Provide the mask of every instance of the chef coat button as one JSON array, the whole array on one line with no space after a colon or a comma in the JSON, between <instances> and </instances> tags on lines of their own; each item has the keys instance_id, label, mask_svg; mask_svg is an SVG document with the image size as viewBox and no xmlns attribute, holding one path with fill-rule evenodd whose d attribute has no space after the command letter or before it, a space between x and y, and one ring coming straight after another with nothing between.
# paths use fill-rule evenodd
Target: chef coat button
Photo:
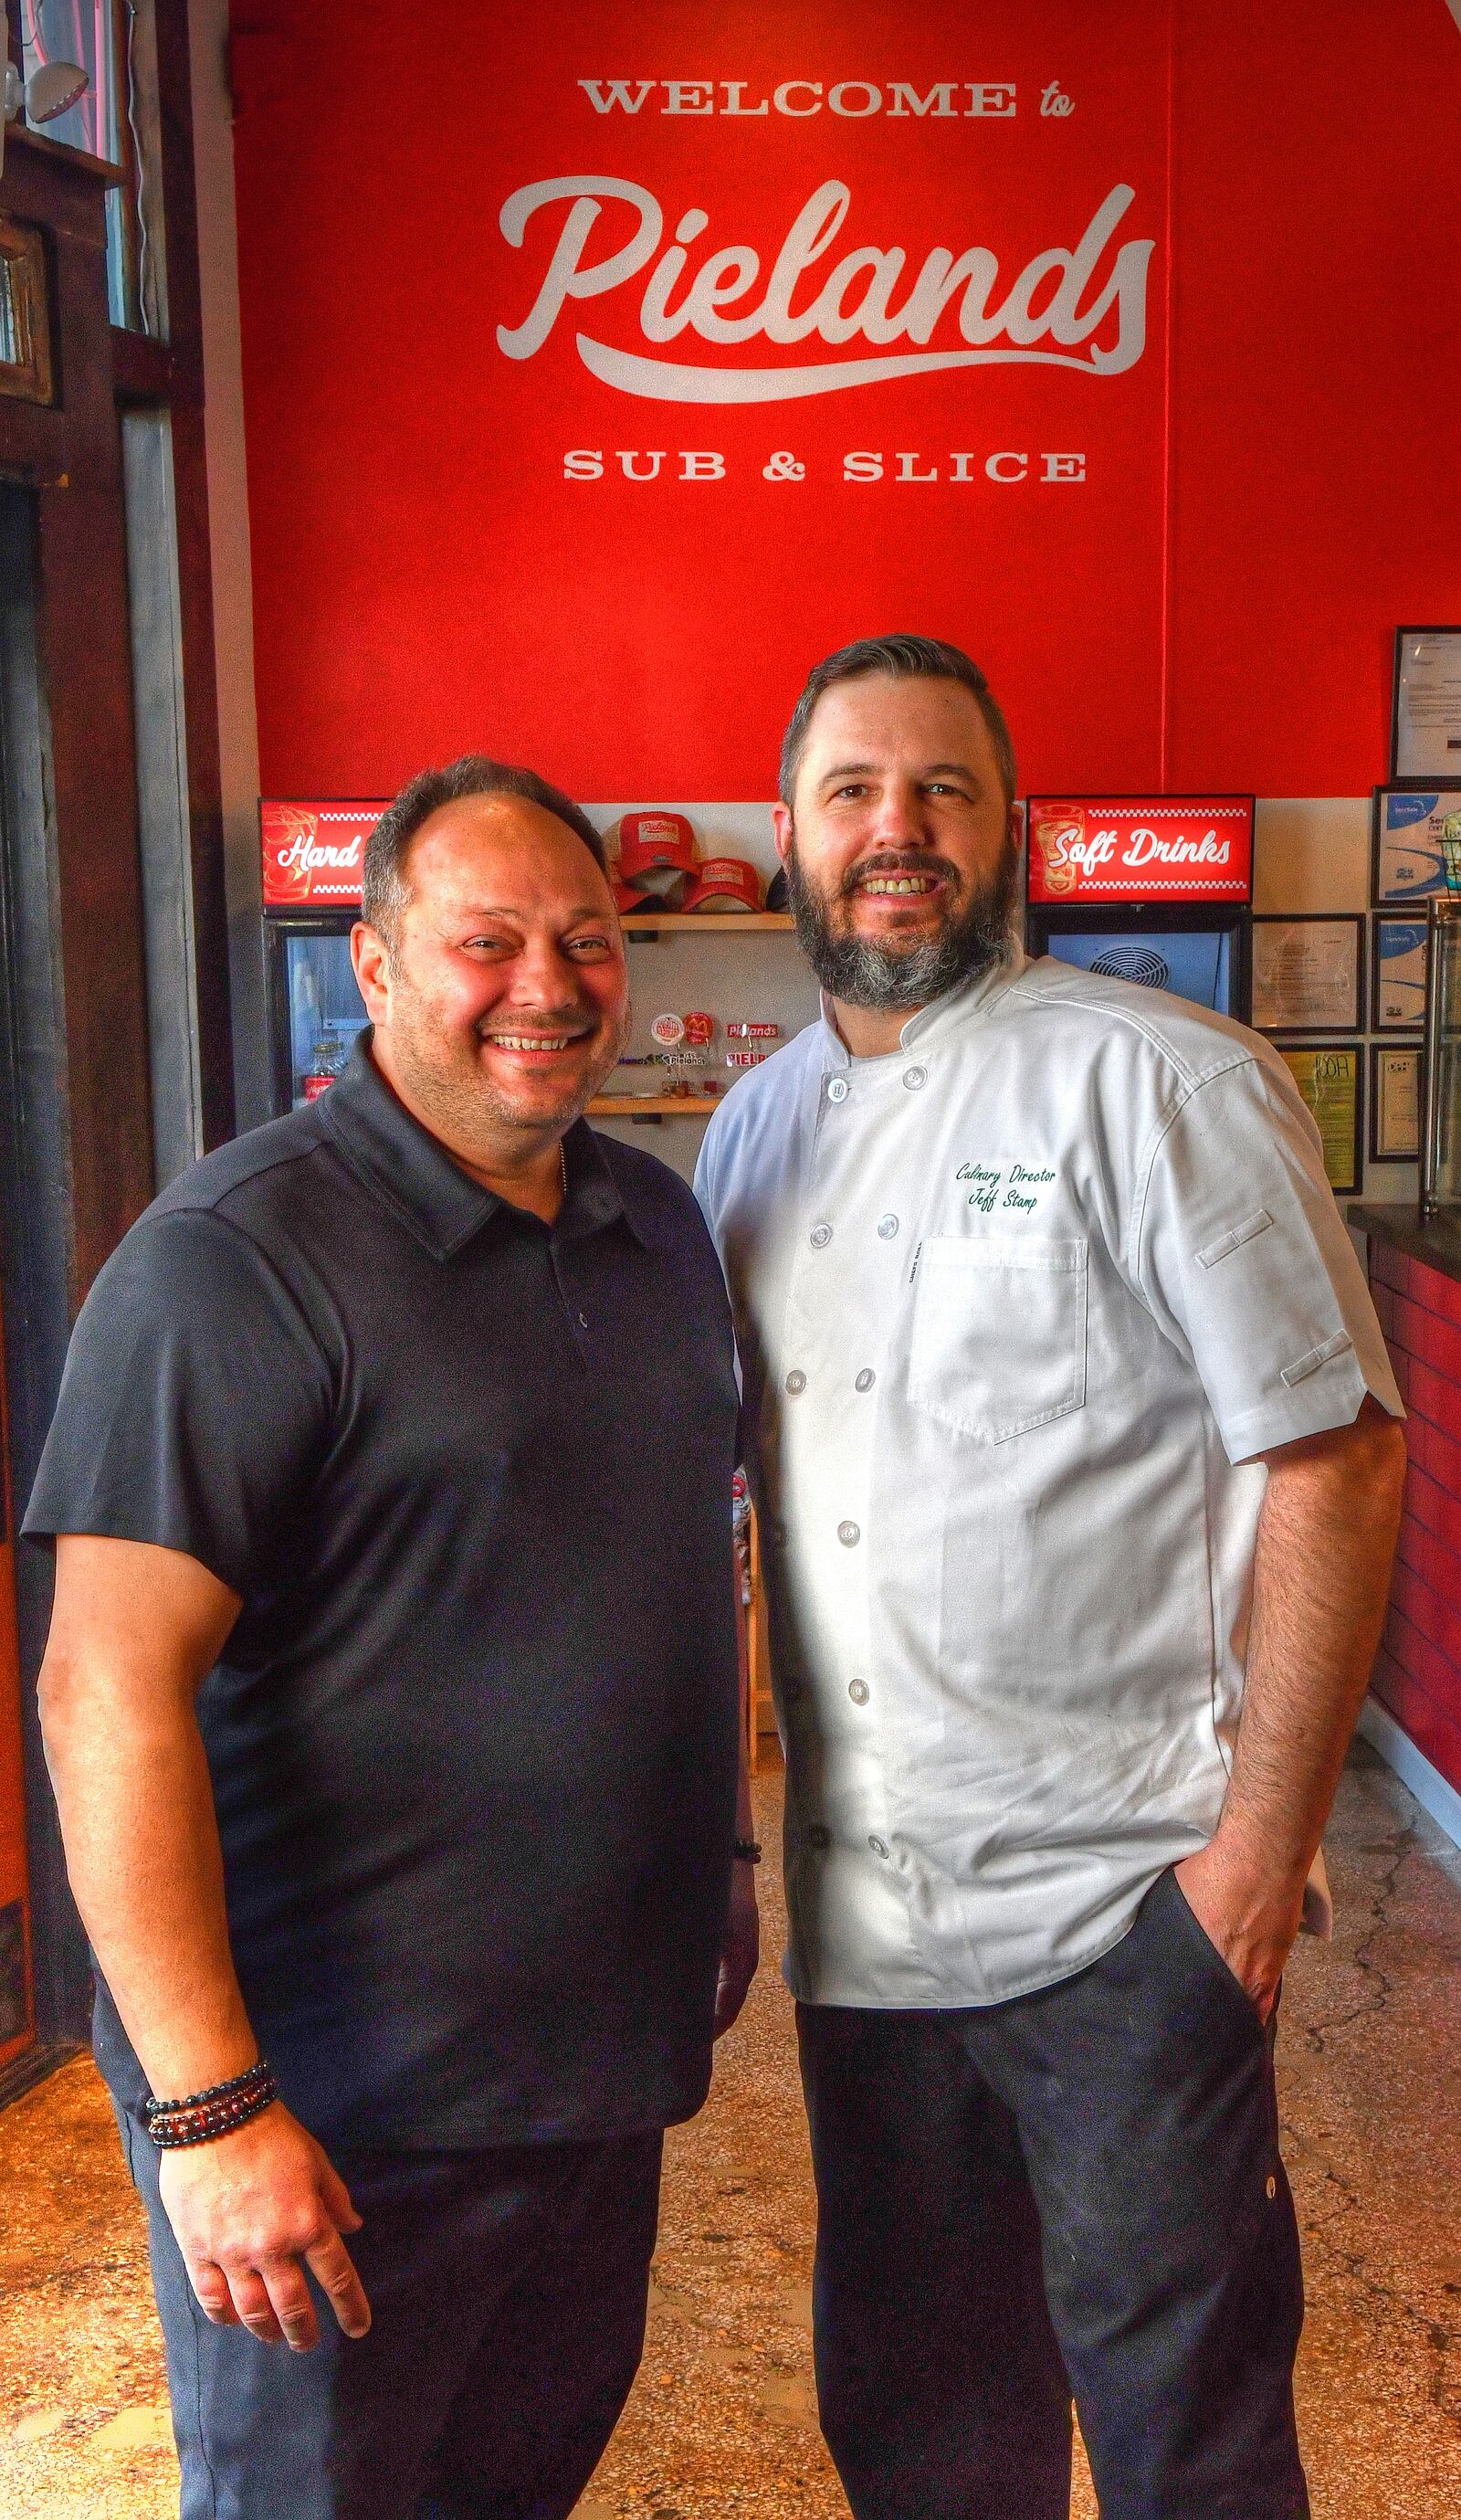
<instances>
[{"instance_id":1,"label":"chef coat button","mask_svg":"<svg viewBox=\"0 0 1461 2520\"><path fill-rule=\"evenodd\" d=\"M826 1826L820 1823L814 1823L808 1827L806 1834L809 1845L819 1851L825 1850L831 1843L830 1832Z\"/></svg>"},{"instance_id":2,"label":"chef coat button","mask_svg":"<svg viewBox=\"0 0 1461 2520\"><path fill-rule=\"evenodd\" d=\"M876 1377L873 1369L864 1368L857 1375L855 1381L855 1389L862 1394L873 1387Z\"/></svg>"},{"instance_id":3,"label":"chef coat button","mask_svg":"<svg viewBox=\"0 0 1461 2520\"><path fill-rule=\"evenodd\" d=\"M880 1238L886 1240L895 1238L899 1231L899 1220L897 1216L890 1213L885 1215L879 1220L877 1231Z\"/></svg>"},{"instance_id":4,"label":"chef coat button","mask_svg":"<svg viewBox=\"0 0 1461 2520\"><path fill-rule=\"evenodd\" d=\"M585 1312L580 1311L578 1316L579 1326L586 1330L589 1327L589 1318Z\"/></svg>"},{"instance_id":5,"label":"chef coat button","mask_svg":"<svg viewBox=\"0 0 1461 2520\"><path fill-rule=\"evenodd\" d=\"M807 1375L802 1370L794 1369L786 1374L784 1387L789 1394L798 1395L805 1390L807 1383Z\"/></svg>"},{"instance_id":6,"label":"chef coat button","mask_svg":"<svg viewBox=\"0 0 1461 2520\"><path fill-rule=\"evenodd\" d=\"M860 1526L853 1520L845 1520L838 1524L837 1537L845 1547L851 1548L857 1545L861 1537Z\"/></svg>"},{"instance_id":7,"label":"chef coat button","mask_svg":"<svg viewBox=\"0 0 1461 2520\"><path fill-rule=\"evenodd\" d=\"M868 1837L867 1842L870 1850L880 1859L885 1860L889 1859L889 1849L887 1844L879 1835L873 1834Z\"/></svg>"},{"instance_id":8,"label":"chef coat button","mask_svg":"<svg viewBox=\"0 0 1461 2520\"><path fill-rule=\"evenodd\" d=\"M839 1103L846 1100L850 1090L846 1078L840 1075L835 1075L828 1082L826 1091L829 1102Z\"/></svg>"},{"instance_id":9,"label":"chef coat button","mask_svg":"<svg viewBox=\"0 0 1461 2520\"><path fill-rule=\"evenodd\" d=\"M1270 2175L1267 2179L1265 2184L1265 2194L1269 2202L1276 2198L1277 2186L1276 2179Z\"/></svg>"},{"instance_id":10,"label":"chef coat button","mask_svg":"<svg viewBox=\"0 0 1461 2520\"><path fill-rule=\"evenodd\" d=\"M855 1679L849 1685L849 1697L860 1706L867 1702L870 1694L866 1683L859 1679Z\"/></svg>"},{"instance_id":11,"label":"chef coat button","mask_svg":"<svg viewBox=\"0 0 1461 2520\"><path fill-rule=\"evenodd\" d=\"M810 1241L813 1248L819 1250L824 1248L832 1238L832 1228L824 1223L816 1227L811 1233Z\"/></svg>"},{"instance_id":12,"label":"chef coat button","mask_svg":"<svg viewBox=\"0 0 1461 2520\"><path fill-rule=\"evenodd\" d=\"M903 1082L907 1089L915 1090L922 1087L926 1081L927 1070L920 1065L915 1065L905 1071Z\"/></svg>"}]
</instances>

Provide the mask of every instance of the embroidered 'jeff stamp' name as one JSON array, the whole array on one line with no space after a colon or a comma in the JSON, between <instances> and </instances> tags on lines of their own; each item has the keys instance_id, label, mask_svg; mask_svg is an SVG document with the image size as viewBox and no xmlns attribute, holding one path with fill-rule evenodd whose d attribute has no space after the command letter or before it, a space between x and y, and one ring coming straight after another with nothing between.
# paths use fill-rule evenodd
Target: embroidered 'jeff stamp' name
<instances>
[{"instance_id":1,"label":"embroidered 'jeff stamp' name","mask_svg":"<svg viewBox=\"0 0 1461 2520\"><path fill-rule=\"evenodd\" d=\"M967 1192L967 1204L983 1214L1031 1212L1037 1208L1043 1192L1056 1178L1053 1168L1027 1166L1009 1159L996 1164L968 1163L959 1168L956 1180L971 1185Z\"/></svg>"}]
</instances>

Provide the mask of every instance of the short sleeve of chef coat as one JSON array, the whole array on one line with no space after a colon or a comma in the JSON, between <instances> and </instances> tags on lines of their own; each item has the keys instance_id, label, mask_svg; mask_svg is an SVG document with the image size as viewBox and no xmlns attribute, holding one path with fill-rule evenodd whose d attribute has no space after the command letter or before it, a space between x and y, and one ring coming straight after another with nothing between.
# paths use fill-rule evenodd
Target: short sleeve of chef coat
<instances>
[{"instance_id":1,"label":"short sleeve of chef coat","mask_svg":"<svg viewBox=\"0 0 1461 2520\"><path fill-rule=\"evenodd\" d=\"M101 1273L75 1324L57 1407L23 1525L28 1537L86 1534L155 1544L191 1555L245 1599L264 1584L328 1430L332 1381L322 1347L277 1270L248 1236L212 1211L184 1209L150 1215L132 1229Z\"/></svg>"},{"instance_id":2,"label":"short sleeve of chef coat","mask_svg":"<svg viewBox=\"0 0 1461 2520\"><path fill-rule=\"evenodd\" d=\"M1352 1422L1367 1391L1397 1418L1404 1414L1368 1289L1325 1176L1319 1133L1287 1072L1265 1056L1244 1058L1195 1086L1158 1137L1139 1191L1132 1244L1138 1288L1166 1332L1195 1365L1229 1459L1234 1464L1277 1445Z\"/></svg>"}]
</instances>

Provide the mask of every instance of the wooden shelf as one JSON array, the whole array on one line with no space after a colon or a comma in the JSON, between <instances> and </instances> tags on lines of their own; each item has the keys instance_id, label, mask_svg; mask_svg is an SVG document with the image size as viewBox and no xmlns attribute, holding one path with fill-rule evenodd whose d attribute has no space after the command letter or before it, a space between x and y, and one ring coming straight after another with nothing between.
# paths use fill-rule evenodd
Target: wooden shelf
<instances>
[{"instance_id":1,"label":"wooden shelf","mask_svg":"<svg viewBox=\"0 0 1461 2520\"><path fill-rule=\"evenodd\" d=\"M597 1098L588 1105L588 1115L620 1118L676 1116L683 1117L708 1116L720 1107L720 1098L678 1096L642 1097L610 1095Z\"/></svg>"},{"instance_id":2,"label":"wooden shelf","mask_svg":"<svg viewBox=\"0 0 1461 2520\"><path fill-rule=\"evenodd\" d=\"M794 928L794 919L790 913L667 913L653 914L632 911L621 913L621 923L626 936L696 931L789 932Z\"/></svg>"}]
</instances>

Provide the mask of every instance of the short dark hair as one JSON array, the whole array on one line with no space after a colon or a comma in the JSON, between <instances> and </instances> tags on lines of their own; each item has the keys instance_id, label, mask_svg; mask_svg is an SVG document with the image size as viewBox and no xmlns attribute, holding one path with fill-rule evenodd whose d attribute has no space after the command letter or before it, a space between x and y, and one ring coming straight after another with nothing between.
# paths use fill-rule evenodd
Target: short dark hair
<instances>
[{"instance_id":1,"label":"short dark hair","mask_svg":"<svg viewBox=\"0 0 1461 2520\"><path fill-rule=\"evenodd\" d=\"M779 796L788 809L793 804L795 786L812 715L823 693L837 684L879 672L898 678L948 679L961 684L974 697L991 736L1007 805L1012 804L1016 791L1016 762L1008 726L982 671L962 650L945 642L910 634L892 634L857 641L829 654L813 668L787 726L780 756Z\"/></svg>"},{"instance_id":2,"label":"short dark hair","mask_svg":"<svg viewBox=\"0 0 1461 2520\"><path fill-rule=\"evenodd\" d=\"M604 843L587 815L569 797L533 771L473 753L464 755L441 767L421 771L404 787L371 832L365 849L362 881L362 917L390 942L394 939L410 893L405 870L412 842L428 818L445 805L478 796L508 796L530 801L556 817L585 843L602 873L609 873Z\"/></svg>"}]
</instances>

